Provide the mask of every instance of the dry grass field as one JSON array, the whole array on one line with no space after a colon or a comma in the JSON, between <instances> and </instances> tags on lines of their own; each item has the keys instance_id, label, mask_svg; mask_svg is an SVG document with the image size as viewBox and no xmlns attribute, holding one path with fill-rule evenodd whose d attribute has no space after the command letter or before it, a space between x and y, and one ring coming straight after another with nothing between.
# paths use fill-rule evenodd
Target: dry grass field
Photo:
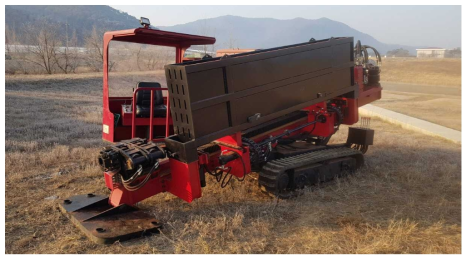
<instances>
[{"instance_id":1,"label":"dry grass field","mask_svg":"<svg viewBox=\"0 0 471 261\"><path fill-rule=\"evenodd\" d=\"M160 194L142 202L139 207L151 213L165 225L162 234L106 246L93 244L59 212L57 206L58 200L77 194L91 193L106 194L103 178L95 157L103 144L101 140L101 117L102 81L99 75L6 77L6 148L6 164L5 241L6 253L461 253L461 147L443 140L404 130L373 118L371 127L376 130L375 144L366 155L366 166L353 176L309 189L300 198L275 201L259 191L256 180L249 178L243 183L236 182L222 190L209 176L208 187L203 189L203 197L189 204L169 194ZM130 90L140 78L145 80L148 75L126 75L116 75L116 81ZM345 142L347 129L344 125L332 142Z\"/></svg>"},{"instance_id":2,"label":"dry grass field","mask_svg":"<svg viewBox=\"0 0 471 261\"><path fill-rule=\"evenodd\" d=\"M386 87L395 83L408 83L399 90L383 90L382 99L373 103L374 105L397 112L444 126L450 128L461 131L461 96L448 94L455 93L461 89L461 59L427 59L405 58L385 58L381 70L381 80ZM428 93L428 88L435 88Z\"/></svg>"},{"instance_id":3,"label":"dry grass field","mask_svg":"<svg viewBox=\"0 0 471 261\"><path fill-rule=\"evenodd\" d=\"M411 93L388 91L382 91L382 99L374 102L373 105L418 118L434 123L450 128L461 131L461 96L431 94Z\"/></svg>"},{"instance_id":4,"label":"dry grass field","mask_svg":"<svg viewBox=\"0 0 471 261\"><path fill-rule=\"evenodd\" d=\"M430 85L451 86L461 86L461 59L427 59L405 58L385 58L383 61L381 71L381 80L383 81Z\"/></svg>"}]
</instances>

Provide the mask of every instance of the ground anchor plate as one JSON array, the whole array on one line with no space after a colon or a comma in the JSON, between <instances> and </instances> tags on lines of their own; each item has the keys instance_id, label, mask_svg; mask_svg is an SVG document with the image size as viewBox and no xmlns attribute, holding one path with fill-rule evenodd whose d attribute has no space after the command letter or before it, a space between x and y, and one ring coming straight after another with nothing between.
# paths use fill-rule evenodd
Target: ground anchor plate
<instances>
[{"instance_id":1,"label":"ground anchor plate","mask_svg":"<svg viewBox=\"0 0 471 261\"><path fill-rule=\"evenodd\" d=\"M114 207L108 204L108 197L100 195L88 194L84 195L79 195L71 197L61 202L59 206L62 212L93 241L100 244L111 244L117 241L122 241L151 234L152 233L158 233L162 225L152 216L133 206L125 205Z\"/></svg>"}]
</instances>

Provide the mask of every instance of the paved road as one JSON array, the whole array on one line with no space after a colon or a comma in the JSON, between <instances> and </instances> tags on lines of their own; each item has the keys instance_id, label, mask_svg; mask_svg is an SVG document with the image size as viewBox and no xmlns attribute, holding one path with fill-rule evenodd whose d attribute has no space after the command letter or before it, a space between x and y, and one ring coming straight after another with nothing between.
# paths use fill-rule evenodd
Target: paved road
<instances>
[{"instance_id":1,"label":"paved road","mask_svg":"<svg viewBox=\"0 0 471 261\"><path fill-rule=\"evenodd\" d=\"M370 104L361 107L360 112L361 114L380 118L389 122L402 126L403 128L418 131L428 135L439 136L448 140L461 144L461 132L459 131L442 126L423 120L378 107Z\"/></svg>"},{"instance_id":2,"label":"paved road","mask_svg":"<svg viewBox=\"0 0 471 261\"><path fill-rule=\"evenodd\" d=\"M421 85L402 83L384 82L380 82L384 90L388 91L409 92L415 93L436 94L440 94L457 96L461 96L461 87L438 86L426 85Z\"/></svg>"}]
</instances>

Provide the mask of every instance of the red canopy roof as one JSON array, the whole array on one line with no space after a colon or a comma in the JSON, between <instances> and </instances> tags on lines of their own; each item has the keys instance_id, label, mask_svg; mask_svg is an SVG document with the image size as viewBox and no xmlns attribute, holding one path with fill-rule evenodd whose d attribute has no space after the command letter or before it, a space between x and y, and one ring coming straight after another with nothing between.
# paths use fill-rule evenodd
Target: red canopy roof
<instances>
[{"instance_id":1,"label":"red canopy roof","mask_svg":"<svg viewBox=\"0 0 471 261\"><path fill-rule=\"evenodd\" d=\"M157 45L188 48L192 45L203 45L214 44L216 40L215 38L202 36L178 33L159 30L147 28L139 28L133 29L106 32L103 38L115 41L132 42L137 43Z\"/></svg>"}]
</instances>

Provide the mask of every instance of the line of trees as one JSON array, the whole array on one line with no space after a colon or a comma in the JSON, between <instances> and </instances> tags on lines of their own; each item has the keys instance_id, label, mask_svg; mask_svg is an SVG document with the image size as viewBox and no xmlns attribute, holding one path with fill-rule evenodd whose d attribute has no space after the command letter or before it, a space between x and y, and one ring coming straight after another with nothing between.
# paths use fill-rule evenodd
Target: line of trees
<instances>
[{"instance_id":1,"label":"line of trees","mask_svg":"<svg viewBox=\"0 0 471 261\"><path fill-rule=\"evenodd\" d=\"M107 30L95 27L83 39L79 40L75 31L69 32L68 24L51 23L47 19L23 26L18 30L11 30L7 25L5 33L6 57L5 74L15 74L19 73L26 74L40 73L49 74L60 73L67 74L88 71L98 72L103 70L103 34ZM164 65L175 61L175 48L132 43L112 42L110 46L108 65L109 71L140 71L162 69ZM215 45L194 46L195 49L200 49L215 52ZM214 33L209 27L202 24L200 34L207 35ZM80 47L79 41L83 43Z\"/></svg>"},{"instance_id":2,"label":"line of trees","mask_svg":"<svg viewBox=\"0 0 471 261\"><path fill-rule=\"evenodd\" d=\"M450 50L446 50L445 55L445 57L450 58L461 58L462 52L461 53L461 49L462 48L458 47Z\"/></svg>"},{"instance_id":3,"label":"line of trees","mask_svg":"<svg viewBox=\"0 0 471 261\"><path fill-rule=\"evenodd\" d=\"M85 39L85 48L79 48L75 30L69 38L68 31L65 35L60 33L63 30L62 25L54 24L45 20L34 23L28 24L22 27L18 34L6 26L6 33L5 37L6 45L6 60L10 60L13 64L6 72L15 74L18 70L26 74L39 70L41 72L49 74L58 73L75 73L78 67L83 63L93 71L98 71L102 70L103 44L102 32L101 34L95 27Z\"/></svg>"},{"instance_id":4,"label":"line of trees","mask_svg":"<svg viewBox=\"0 0 471 261\"><path fill-rule=\"evenodd\" d=\"M387 57L412 57L412 55L410 55L409 51L405 49L401 48L400 49L396 49L388 51L386 54Z\"/></svg>"}]
</instances>

